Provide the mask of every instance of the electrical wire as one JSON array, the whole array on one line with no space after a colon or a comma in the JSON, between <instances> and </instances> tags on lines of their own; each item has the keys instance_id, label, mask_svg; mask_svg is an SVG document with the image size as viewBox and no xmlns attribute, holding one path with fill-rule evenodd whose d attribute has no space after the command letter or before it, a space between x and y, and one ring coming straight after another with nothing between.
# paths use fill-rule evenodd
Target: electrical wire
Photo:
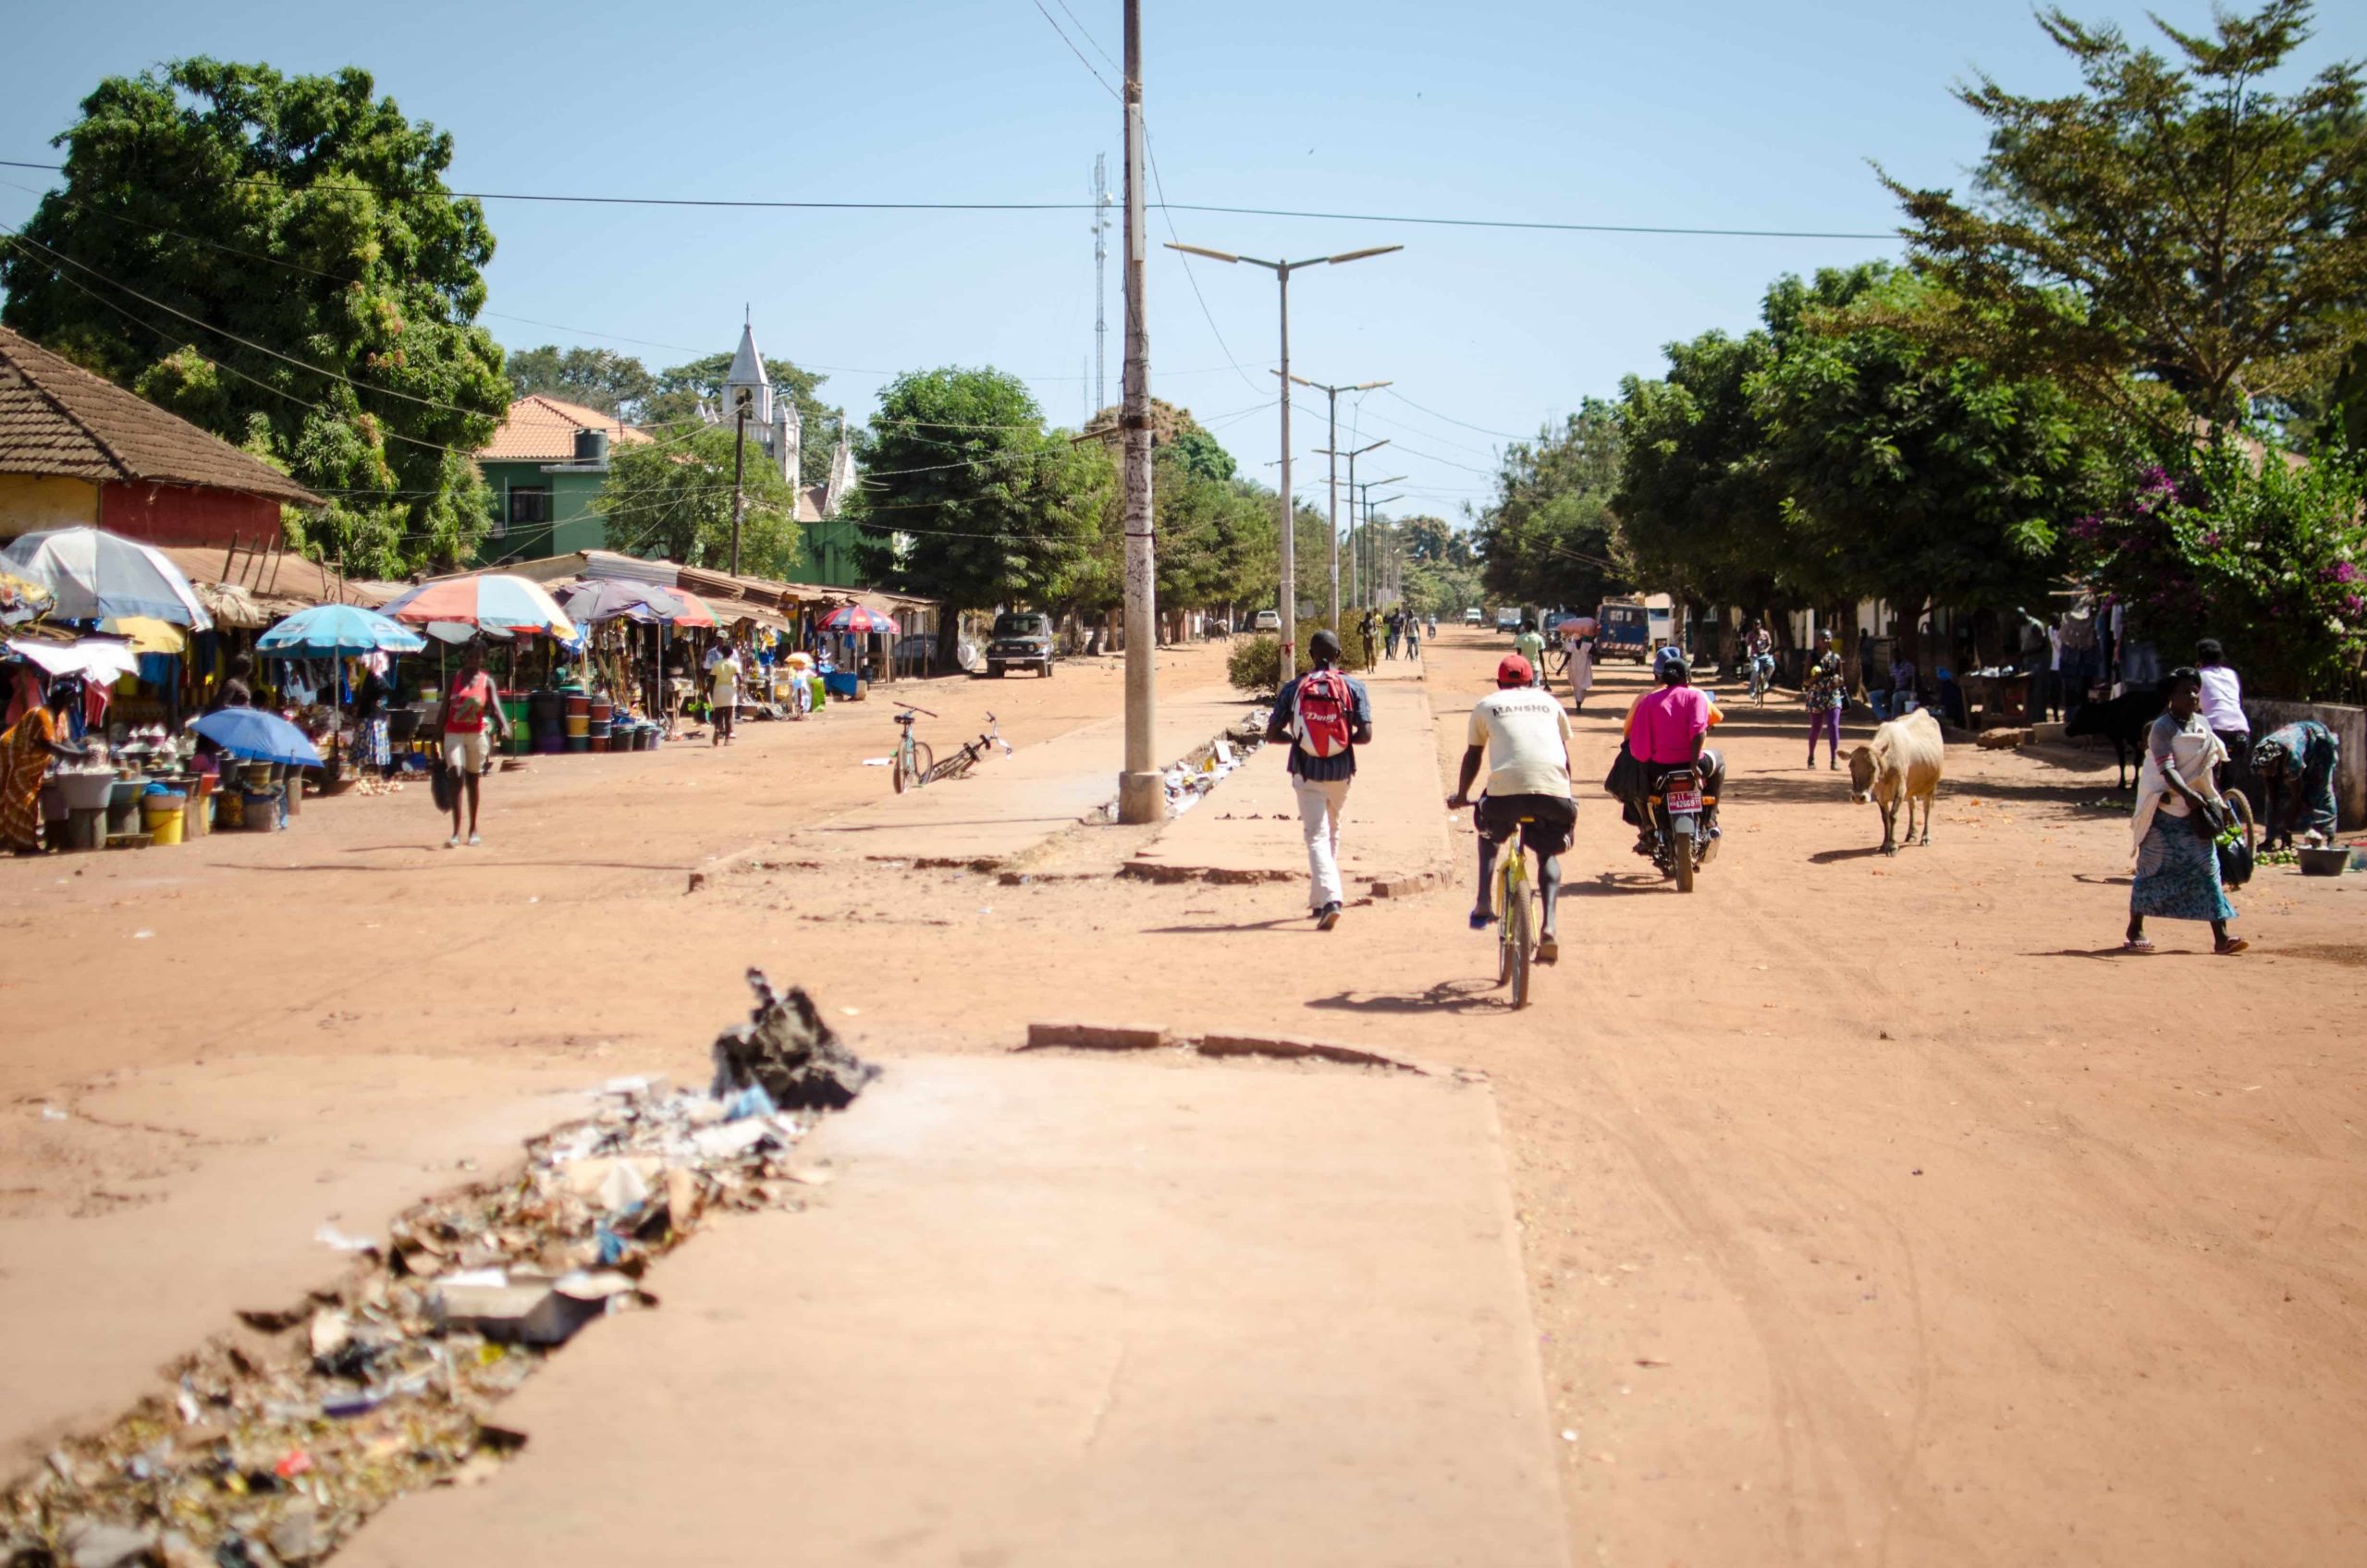
<instances>
[{"instance_id":1,"label":"electrical wire","mask_svg":"<svg viewBox=\"0 0 2367 1568\"><path fill-rule=\"evenodd\" d=\"M1158 207L1174 211L1327 221L1549 232L1701 238L1789 239L1821 240L1897 240L1899 230L1863 231L1568 222L1554 220L1392 214L1367 214L1237 205L1169 203L1163 197ZM1094 210L1090 202L870 202L774 199L662 197L445 190L441 194L449 200L507 201L568 204L838 211L1068 212ZM385 195L384 190L364 184L321 182L296 188L299 193L324 191ZM0 165L62 173L62 164L0 159ZM229 182L289 190L282 181L242 176Z\"/></svg>"}]
</instances>

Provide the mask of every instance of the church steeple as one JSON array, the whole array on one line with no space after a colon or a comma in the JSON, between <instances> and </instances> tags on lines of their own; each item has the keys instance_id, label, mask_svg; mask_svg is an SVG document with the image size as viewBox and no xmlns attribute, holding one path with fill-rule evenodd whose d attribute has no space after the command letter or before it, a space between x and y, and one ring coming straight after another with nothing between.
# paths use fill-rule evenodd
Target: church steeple
<instances>
[{"instance_id":1,"label":"church steeple","mask_svg":"<svg viewBox=\"0 0 2367 1568\"><path fill-rule=\"evenodd\" d=\"M752 324L743 324L742 335L724 380L722 415L727 422L736 420L744 402L750 425L762 429L772 422L772 391L761 355L754 340Z\"/></svg>"}]
</instances>

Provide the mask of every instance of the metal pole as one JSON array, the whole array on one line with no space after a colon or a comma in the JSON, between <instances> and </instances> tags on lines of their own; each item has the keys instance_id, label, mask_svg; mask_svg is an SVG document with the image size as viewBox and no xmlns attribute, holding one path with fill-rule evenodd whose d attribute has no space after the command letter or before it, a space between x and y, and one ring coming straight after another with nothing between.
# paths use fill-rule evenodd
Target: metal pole
<instances>
[{"instance_id":1,"label":"metal pole","mask_svg":"<svg viewBox=\"0 0 2367 1568\"><path fill-rule=\"evenodd\" d=\"M1125 621L1125 757L1120 782L1120 819L1130 824L1158 822L1166 816L1164 788L1155 753L1157 621L1148 346L1146 316L1144 141L1140 0L1125 0L1123 14L1124 254L1125 357L1122 373L1122 444L1125 530L1124 584Z\"/></svg>"},{"instance_id":2,"label":"metal pole","mask_svg":"<svg viewBox=\"0 0 2367 1568\"><path fill-rule=\"evenodd\" d=\"M1336 401L1340 388L1326 386L1329 410L1329 447L1330 488L1329 518L1330 621L1335 635L1342 631L1338 512L1339 488ZM1289 397L1289 382L1283 383L1285 398Z\"/></svg>"},{"instance_id":3,"label":"metal pole","mask_svg":"<svg viewBox=\"0 0 2367 1568\"><path fill-rule=\"evenodd\" d=\"M744 400L738 410L735 452L730 566L730 574L736 578L740 573L743 505L744 446L748 410Z\"/></svg>"},{"instance_id":4,"label":"metal pole","mask_svg":"<svg viewBox=\"0 0 2367 1568\"><path fill-rule=\"evenodd\" d=\"M1280 679L1286 681L1296 676L1295 606L1296 602L1294 514L1292 474L1290 373L1287 289L1291 267L1286 263L1276 267L1280 305L1280 347L1282 396L1281 403L1281 530Z\"/></svg>"}]
</instances>

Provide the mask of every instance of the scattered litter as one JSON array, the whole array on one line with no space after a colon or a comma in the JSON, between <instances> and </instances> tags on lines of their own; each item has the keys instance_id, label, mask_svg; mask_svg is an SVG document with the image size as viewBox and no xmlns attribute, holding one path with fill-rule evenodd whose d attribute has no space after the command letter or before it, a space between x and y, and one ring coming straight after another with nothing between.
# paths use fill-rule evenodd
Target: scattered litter
<instances>
[{"instance_id":1,"label":"scattered litter","mask_svg":"<svg viewBox=\"0 0 2367 1568\"><path fill-rule=\"evenodd\" d=\"M1564 1441L1574 1443L1579 1440L1579 1434L1575 1428L1564 1428L1560 1435Z\"/></svg>"},{"instance_id":2,"label":"scattered litter","mask_svg":"<svg viewBox=\"0 0 2367 1568\"><path fill-rule=\"evenodd\" d=\"M42 1120L48 1121L64 1121L69 1120L69 1113L53 1105L43 1104L41 1113Z\"/></svg>"},{"instance_id":3,"label":"scattered litter","mask_svg":"<svg viewBox=\"0 0 2367 1568\"><path fill-rule=\"evenodd\" d=\"M147 939L153 937L154 932L143 929L133 933L133 939Z\"/></svg>"},{"instance_id":4,"label":"scattered litter","mask_svg":"<svg viewBox=\"0 0 2367 1568\"><path fill-rule=\"evenodd\" d=\"M844 1106L877 1072L840 1046L802 988L779 994L754 970L754 1013L717 1040L712 1092L677 1091L660 1075L609 1079L595 1113L528 1140L522 1170L423 1202L392 1221L382 1244L323 1223L315 1239L354 1257L340 1281L288 1305L239 1312L246 1332L218 1335L173 1367L173 1381L104 1428L59 1444L44 1467L0 1491L0 1564L119 1568L291 1568L329 1559L363 1522L396 1497L438 1485L474 1486L490 1477L526 1438L495 1423L494 1411L558 1346L601 1317L656 1306L640 1283L650 1265L715 1214L800 1204L799 1189L825 1184L833 1172L791 1158L810 1122L779 1109Z\"/></svg>"},{"instance_id":5,"label":"scattered litter","mask_svg":"<svg viewBox=\"0 0 2367 1568\"><path fill-rule=\"evenodd\" d=\"M876 766L889 766L892 759L887 755L878 757L863 759L861 765L867 767Z\"/></svg>"}]
</instances>

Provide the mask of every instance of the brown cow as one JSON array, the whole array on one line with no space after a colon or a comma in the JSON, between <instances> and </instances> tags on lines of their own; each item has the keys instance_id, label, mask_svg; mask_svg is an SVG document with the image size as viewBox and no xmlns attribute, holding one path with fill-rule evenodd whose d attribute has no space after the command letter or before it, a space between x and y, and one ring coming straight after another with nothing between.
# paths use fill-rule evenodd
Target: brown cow
<instances>
[{"instance_id":1,"label":"brown cow","mask_svg":"<svg viewBox=\"0 0 2367 1568\"><path fill-rule=\"evenodd\" d=\"M1930 812L1944 768L1944 744L1938 722L1929 710L1919 709L1878 727L1871 744L1856 747L1850 760L1853 802L1875 801L1881 810L1884 831L1882 853L1895 855L1899 842L1895 831L1898 803L1904 798L1907 807L1907 838L1915 838L1915 802L1919 799L1924 806L1920 846L1930 845Z\"/></svg>"}]
</instances>

